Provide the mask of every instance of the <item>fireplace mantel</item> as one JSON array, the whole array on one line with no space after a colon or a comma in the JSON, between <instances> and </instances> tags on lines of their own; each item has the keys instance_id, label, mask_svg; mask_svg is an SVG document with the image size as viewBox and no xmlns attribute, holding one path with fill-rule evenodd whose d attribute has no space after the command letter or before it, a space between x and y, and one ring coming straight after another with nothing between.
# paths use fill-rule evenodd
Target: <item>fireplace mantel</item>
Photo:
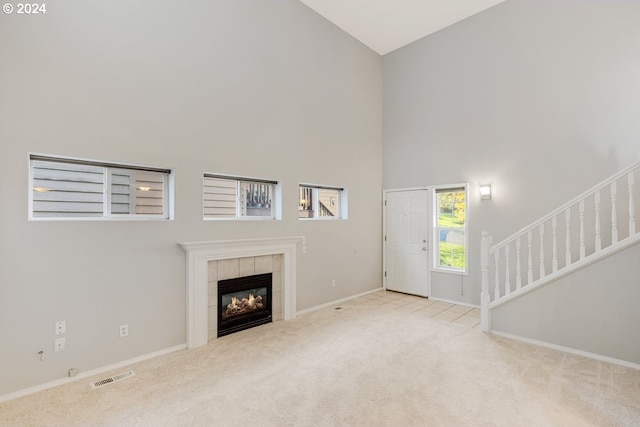
<instances>
[{"instance_id":1,"label":"fireplace mantel","mask_svg":"<svg viewBox=\"0 0 640 427\"><path fill-rule=\"evenodd\" d=\"M278 254L283 254L283 320L294 319L296 312L296 262L297 244L302 243L304 252L305 237L301 236L292 237L272 238L214 241L184 242L180 243L186 254L186 274L187 290L186 299L187 347L192 348L207 344L208 340L208 261Z\"/></svg>"}]
</instances>

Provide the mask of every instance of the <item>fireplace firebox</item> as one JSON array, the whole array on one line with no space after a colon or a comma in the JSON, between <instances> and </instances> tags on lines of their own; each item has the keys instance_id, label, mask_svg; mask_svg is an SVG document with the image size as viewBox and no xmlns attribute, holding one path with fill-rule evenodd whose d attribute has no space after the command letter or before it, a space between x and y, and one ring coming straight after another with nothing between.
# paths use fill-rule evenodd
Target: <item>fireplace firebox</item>
<instances>
[{"instance_id":1,"label":"fireplace firebox","mask_svg":"<svg viewBox=\"0 0 640 427\"><path fill-rule=\"evenodd\" d=\"M246 329L272 322L272 273L262 274L218 281L218 327L217 336L220 337Z\"/></svg>"}]
</instances>

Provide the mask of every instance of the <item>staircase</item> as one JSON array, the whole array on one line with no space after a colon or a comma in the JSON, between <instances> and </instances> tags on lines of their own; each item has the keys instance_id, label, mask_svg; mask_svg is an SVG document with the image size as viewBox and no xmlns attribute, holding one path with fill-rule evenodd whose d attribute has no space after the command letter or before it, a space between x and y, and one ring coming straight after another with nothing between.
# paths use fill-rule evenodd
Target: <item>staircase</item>
<instances>
[{"instance_id":1,"label":"staircase","mask_svg":"<svg viewBox=\"0 0 640 427\"><path fill-rule=\"evenodd\" d=\"M605 180L531 224L498 243L494 244L488 232L482 233L481 254L482 288L481 295L481 329L486 332L492 332L491 321L492 310L598 261L640 242L640 233L636 232L635 212L639 207L640 197L634 197L634 184L640 169L640 161L630 166Z\"/></svg>"}]
</instances>

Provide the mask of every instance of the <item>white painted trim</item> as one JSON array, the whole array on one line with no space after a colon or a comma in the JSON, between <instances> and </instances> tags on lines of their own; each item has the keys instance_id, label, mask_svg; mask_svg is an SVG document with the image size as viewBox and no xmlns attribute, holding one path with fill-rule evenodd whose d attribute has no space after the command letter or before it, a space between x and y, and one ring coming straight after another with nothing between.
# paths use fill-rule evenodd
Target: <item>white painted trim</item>
<instances>
[{"instance_id":1,"label":"white painted trim","mask_svg":"<svg viewBox=\"0 0 640 427\"><path fill-rule=\"evenodd\" d=\"M458 305L475 308L480 309L480 305L472 304L464 302L457 301L445 299L434 297L429 297L429 299L436 301L453 304Z\"/></svg>"},{"instance_id":2,"label":"white painted trim","mask_svg":"<svg viewBox=\"0 0 640 427\"><path fill-rule=\"evenodd\" d=\"M179 244L186 252L186 281L187 285L186 294L186 325L187 347L192 348L207 344L208 340L208 262L216 260L283 254L282 278L283 282L283 319L288 320L296 317L296 255L298 242L302 244L302 253L306 253L306 240L304 236L291 236L293 237L270 238L218 241L184 242Z\"/></svg>"},{"instance_id":3,"label":"white painted trim","mask_svg":"<svg viewBox=\"0 0 640 427\"><path fill-rule=\"evenodd\" d=\"M596 360L610 363L634 369L640 370L640 364L635 363L598 354L550 343L529 338L513 334L505 333L497 331L491 331L491 334L494 335L523 342L572 354Z\"/></svg>"},{"instance_id":4,"label":"white painted trim","mask_svg":"<svg viewBox=\"0 0 640 427\"><path fill-rule=\"evenodd\" d=\"M26 396L42 391L63 385L93 376L117 369L174 352L182 350L187 348L186 343L175 346L140 356L110 365L79 373L77 376L61 378L57 380L20 390L8 394L0 395L0 403Z\"/></svg>"},{"instance_id":5,"label":"white painted trim","mask_svg":"<svg viewBox=\"0 0 640 427\"><path fill-rule=\"evenodd\" d=\"M573 273L607 257L611 256L636 244L640 243L640 233L636 233L635 235L629 236L622 240L571 264L532 283L524 286L520 290L512 291L509 295L500 297L498 300L489 303L489 311L522 296L534 290L542 287L558 280L563 277Z\"/></svg>"},{"instance_id":6,"label":"white painted trim","mask_svg":"<svg viewBox=\"0 0 640 427\"><path fill-rule=\"evenodd\" d=\"M431 271L433 272L457 275L465 276L469 276L469 183L458 183L447 185L438 185L432 186L430 213L433 219L432 221L431 257ZM438 266L439 260L439 245L435 244L439 241L439 236L436 237L436 213L438 204L437 195L437 190L453 190L459 188L464 188L465 194L465 224L464 228L465 238L465 267L462 271L458 269Z\"/></svg>"},{"instance_id":7,"label":"white painted trim","mask_svg":"<svg viewBox=\"0 0 640 427\"><path fill-rule=\"evenodd\" d=\"M425 186L415 186L413 187L396 188L388 189L384 189L383 192L385 194L388 192L407 191L427 190L431 187Z\"/></svg>"},{"instance_id":8,"label":"white painted trim","mask_svg":"<svg viewBox=\"0 0 640 427\"><path fill-rule=\"evenodd\" d=\"M612 175L559 207L532 223L519 230L501 241L491 246L491 253L492 253L509 243L515 240L521 236L526 235L529 230L533 230L537 227L543 224L555 216L563 212L574 205L585 199L597 191L602 189L631 172L637 168L640 168L640 161L637 161L626 168Z\"/></svg>"},{"instance_id":9,"label":"white painted trim","mask_svg":"<svg viewBox=\"0 0 640 427\"><path fill-rule=\"evenodd\" d=\"M340 299L330 302L311 307L297 312L296 315L301 315L316 311L324 308L343 303L344 302L360 297L383 290L385 290L381 287L373 290L368 291Z\"/></svg>"}]
</instances>

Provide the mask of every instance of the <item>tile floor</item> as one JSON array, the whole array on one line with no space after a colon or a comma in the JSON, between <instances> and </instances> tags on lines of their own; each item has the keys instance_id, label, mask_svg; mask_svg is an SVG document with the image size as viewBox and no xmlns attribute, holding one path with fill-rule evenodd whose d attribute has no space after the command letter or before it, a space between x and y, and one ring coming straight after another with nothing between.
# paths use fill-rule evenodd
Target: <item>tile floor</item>
<instances>
[{"instance_id":1,"label":"tile floor","mask_svg":"<svg viewBox=\"0 0 640 427\"><path fill-rule=\"evenodd\" d=\"M354 303L379 306L384 309L397 310L409 313L418 316L423 316L471 328L479 328L480 320L480 309L472 307L437 301L427 298L390 291L382 290L363 296L351 301Z\"/></svg>"}]
</instances>

